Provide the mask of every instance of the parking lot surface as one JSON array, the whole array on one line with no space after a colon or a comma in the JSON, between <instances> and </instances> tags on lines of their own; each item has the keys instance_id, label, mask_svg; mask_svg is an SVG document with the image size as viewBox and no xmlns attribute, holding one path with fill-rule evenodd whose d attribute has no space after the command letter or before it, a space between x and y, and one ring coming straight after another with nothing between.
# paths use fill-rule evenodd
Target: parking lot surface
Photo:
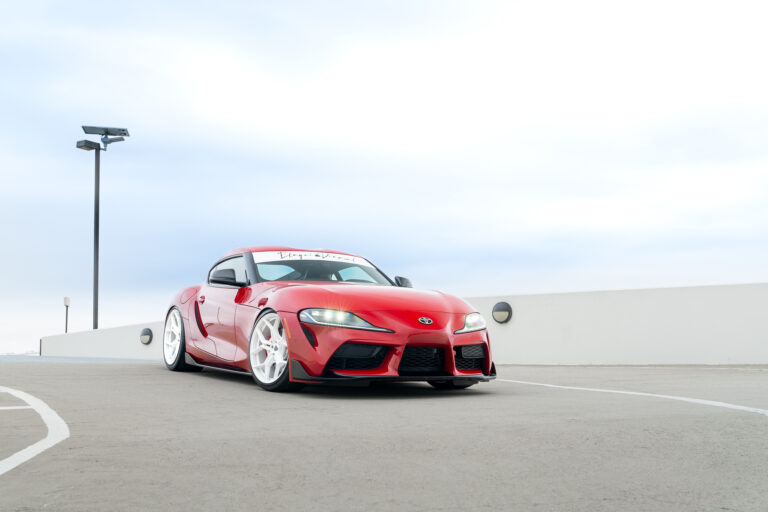
<instances>
[{"instance_id":1,"label":"parking lot surface","mask_svg":"<svg viewBox=\"0 0 768 512\"><path fill-rule=\"evenodd\" d=\"M619 511L768 511L768 415L759 412L768 410L768 367L499 367L499 380L460 391L437 391L424 384L395 384L348 388L310 387L299 393L275 394L262 391L248 377L214 372L172 373L161 364L0 357L0 385L40 398L67 423L71 436L0 476L0 511L54 510L422 510ZM0 460L47 436L42 417L14 397L0 392ZM648 395L609 393L599 390L640 392Z\"/></svg>"}]
</instances>

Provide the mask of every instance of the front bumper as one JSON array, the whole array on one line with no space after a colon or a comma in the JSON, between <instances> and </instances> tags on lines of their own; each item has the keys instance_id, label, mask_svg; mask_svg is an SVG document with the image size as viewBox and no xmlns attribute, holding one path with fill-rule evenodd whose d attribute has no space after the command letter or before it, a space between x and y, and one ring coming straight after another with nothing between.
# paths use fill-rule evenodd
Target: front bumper
<instances>
[{"instance_id":1,"label":"front bumper","mask_svg":"<svg viewBox=\"0 0 768 512\"><path fill-rule=\"evenodd\" d=\"M364 331L346 328L302 324L295 313L280 312L289 338L290 379L295 382L314 383L346 383L372 381L449 381L468 383L491 381L495 376L487 330L457 334L453 332L463 325L464 315L428 312L434 323L427 326L418 323L419 312L366 312L364 318L375 325L384 325L395 332Z\"/></svg>"}]
</instances>

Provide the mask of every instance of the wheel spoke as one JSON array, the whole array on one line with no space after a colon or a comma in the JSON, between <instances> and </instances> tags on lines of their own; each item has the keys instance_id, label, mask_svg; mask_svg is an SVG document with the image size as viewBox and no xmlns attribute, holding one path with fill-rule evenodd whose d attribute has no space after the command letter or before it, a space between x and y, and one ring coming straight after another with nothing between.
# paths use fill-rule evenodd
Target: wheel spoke
<instances>
[{"instance_id":1,"label":"wheel spoke","mask_svg":"<svg viewBox=\"0 0 768 512\"><path fill-rule=\"evenodd\" d=\"M261 331L257 329L256 333L257 335L258 341L260 346L270 346L270 342L266 339Z\"/></svg>"},{"instance_id":2,"label":"wheel spoke","mask_svg":"<svg viewBox=\"0 0 768 512\"><path fill-rule=\"evenodd\" d=\"M275 374L279 376L282 372L287 363L285 361L281 360L276 360L275 363Z\"/></svg>"},{"instance_id":3,"label":"wheel spoke","mask_svg":"<svg viewBox=\"0 0 768 512\"><path fill-rule=\"evenodd\" d=\"M269 322L268 320L267 325L270 332L270 340L275 341L279 339L280 335L276 326L274 322Z\"/></svg>"}]
</instances>

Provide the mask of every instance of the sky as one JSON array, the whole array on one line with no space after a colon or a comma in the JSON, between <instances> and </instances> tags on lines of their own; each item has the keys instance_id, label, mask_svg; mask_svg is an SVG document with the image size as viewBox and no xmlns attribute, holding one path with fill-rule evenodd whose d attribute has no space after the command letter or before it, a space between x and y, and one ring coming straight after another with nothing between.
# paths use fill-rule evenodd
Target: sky
<instances>
[{"instance_id":1,"label":"sky","mask_svg":"<svg viewBox=\"0 0 768 512\"><path fill-rule=\"evenodd\" d=\"M467 296L768 282L768 69L766 62L768 5L764 2L648 1L639 2L471 1L238 1L166 3L141 1L99 4L29 1L0 5L0 265L0 319L5 327L0 352L36 351L39 337L64 331L63 296L71 296L70 331L91 328L93 155L74 148L83 124L127 127L132 135L102 154L101 190L100 325L104 327L161 319L176 290L202 281L213 261L234 247L265 245L336 249L365 256L389 274L408 276L416 286Z\"/></svg>"}]
</instances>

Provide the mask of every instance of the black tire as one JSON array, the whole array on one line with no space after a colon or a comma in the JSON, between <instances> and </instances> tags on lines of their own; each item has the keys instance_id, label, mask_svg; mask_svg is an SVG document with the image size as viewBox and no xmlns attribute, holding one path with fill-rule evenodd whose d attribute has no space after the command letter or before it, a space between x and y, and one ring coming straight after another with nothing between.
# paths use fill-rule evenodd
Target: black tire
<instances>
[{"instance_id":1,"label":"black tire","mask_svg":"<svg viewBox=\"0 0 768 512\"><path fill-rule=\"evenodd\" d=\"M178 307L174 306L168 311L165 322L162 341L164 345L163 348L163 358L167 368L172 371L189 372L199 372L204 368L188 364L185 359L186 352L185 333L183 318ZM170 363L166 358L165 347L166 331L169 327L169 320L172 315L178 312L178 317L180 329L180 345L175 357Z\"/></svg>"},{"instance_id":2,"label":"black tire","mask_svg":"<svg viewBox=\"0 0 768 512\"><path fill-rule=\"evenodd\" d=\"M276 392L290 392L299 390L303 388L303 384L290 381L290 359L288 359L287 364L281 376L273 382L269 383L262 382L257 376L252 366L251 359L251 344L253 343L254 333L259 322L263 317L269 314L277 314L274 310L266 309L258 315L249 337L248 358L250 372L252 377L259 387L267 391ZM278 329L282 332L284 328L281 321ZM286 338L286 348L288 341Z\"/></svg>"},{"instance_id":3,"label":"black tire","mask_svg":"<svg viewBox=\"0 0 768 512\"><path fill-rule=\"evenodd\" d=\"M441 390L457 390L466 389L478 383L476 382L467 383L465 382L460 382L458 383L452 380L448 380L444 381L428 381L429 384L436 389Z\"/></svg>"}]
</instances>

